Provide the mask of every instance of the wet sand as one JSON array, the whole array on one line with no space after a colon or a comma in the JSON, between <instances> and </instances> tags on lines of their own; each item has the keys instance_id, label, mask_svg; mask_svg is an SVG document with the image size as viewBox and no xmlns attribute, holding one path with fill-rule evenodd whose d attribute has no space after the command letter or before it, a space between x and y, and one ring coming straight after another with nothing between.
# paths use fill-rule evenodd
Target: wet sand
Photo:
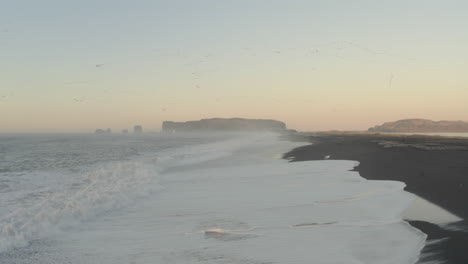
<instances>
[{"instance_id":1,"label":"wet sand","mask_svg":"<svg viewBox=\"0 0 468 264\"><path fill-rule=\"evenodd\" d=\"M468 139L462 138L448 138L433 136L404 136L372 134L323 133L310 136L299 135L295 137L306 137L313 145L306 146L297 148L285 154L284 158L294 161L319 160L328 158L332 160L355 160L361 162L355 169L362 177L372 180L390 180L401 181L407 184L406 190L423 198L447 210L463 219L468 219ZM440 260L446 263L468 263L468 234L466 220L442 227L424 221L408 221L413 225L427 234L429 241L442 240L436 243L428 243L422 253L421 263L432 260Z\"/></svg>"}]
</instances>

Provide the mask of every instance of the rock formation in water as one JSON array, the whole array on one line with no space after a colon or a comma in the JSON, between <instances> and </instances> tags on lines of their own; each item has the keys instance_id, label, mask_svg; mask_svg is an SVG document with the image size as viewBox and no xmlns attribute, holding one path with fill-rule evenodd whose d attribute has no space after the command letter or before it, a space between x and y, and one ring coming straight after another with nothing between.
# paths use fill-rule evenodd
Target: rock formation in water
<instances>
[{"instance_id":1,"label":"rock formation in water","mask_svg":"<svg viewBox=\"0 0 468 264\"><path fill-rule=\"evenodd\" d=\"M368 129L369 132L389 132L412 133L468 133L468 122L462 121L435 121L423 119L406 119L393 122L388 122L381 125L373 127Z\"/></svg>"},{"instance_id":2,"label":"rock formation in water","mask_svg":"<svg viewBox=\"0 0 468 264\"><path fill-rule=\"evenodd\" d=\"M143 129L141 125L135 125L134 128L134 133L139 134L143 133Z\"/></svg>"},{"instance_id":3,"label":"rock formation in water","mask_svg":"<svg viewBox=\"0 0 468 264\"><path fill-rule=\"evenodd\" d=\"M277 131L282 132L287 131L285 123L279 121L266 119L252 119L232 118L228 119L224 118L214 118L210 119L202 119L198 121L177 122L169 121L164 121L162 124L162 131L171 133L176 132L183 132L206 131Z\"/></svg>"},{"instance_id":4,"label":"rock formation in water","mask_svg":"<svg viewBox=\"0 0 468 264\"><path fill-rule=\"evenodd\" d=\"M95 130L95 134L111 134L112 132L110 128L109 128L105 130L103 129L97 129Z\"/></svg>"}]
</instances>

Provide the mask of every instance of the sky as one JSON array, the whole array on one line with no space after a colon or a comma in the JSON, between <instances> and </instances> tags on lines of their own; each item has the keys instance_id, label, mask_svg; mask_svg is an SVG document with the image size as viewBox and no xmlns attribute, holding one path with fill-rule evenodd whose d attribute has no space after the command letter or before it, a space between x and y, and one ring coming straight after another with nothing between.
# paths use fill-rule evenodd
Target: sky
<instances>
[{"instance_id":1,"label":"sky","mask_svg":"<svg viewBox=\"0 0 468 264\"><path fill-rule=\"evenodd\" d=\"M82 0L78 1L58 0L0 0L0 133L27 132L92 132L98 128L110 128L114 131L131 128L138 123L147 131L159 131L163 120L183 121L214 117L264 118L282 120L291 128L301 131L332 130L364 130L377 124L408 118L425 118L435 120L468 120L468 29L468 1L396 0L392 1L336 0L313 1L285 0L245 0L227 1L215 0L157 1Z\"/></svg>"}]
</instances>

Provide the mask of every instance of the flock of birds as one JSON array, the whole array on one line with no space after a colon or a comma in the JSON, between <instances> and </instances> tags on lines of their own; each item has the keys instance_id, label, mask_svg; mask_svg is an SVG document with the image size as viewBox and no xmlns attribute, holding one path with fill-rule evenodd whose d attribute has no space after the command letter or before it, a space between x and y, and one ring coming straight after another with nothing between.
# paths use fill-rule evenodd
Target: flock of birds
<instances>
[{"instance_id":1,"label":"flock of birds","mask_svg":"<svg viewBox=\"0 0 468 264\"><path fill-rule=\"evenodd\" d=\"M0 32L0 44L1 44L4 42L2 41L10 38L10 36L8 36L9 30L7 29L1 29ZM11 92L10 92L6 94L0 94L0 101L3 101L8 99L9 98L13 97L13 93Z\"/></svg>"},{"instance_id":2,"label":"flock of birds","mask_svg":"<svg viewBox=\"0 0 468 264\"><path fill-rule=\"evenodd\" d=\"M325 43L313 45L304 51L303 49L298 56L309 56L324 53L328 55L333 55L337 58L343 59L344 57L340 54L335 53L337 52L349 48L355 49L375 56L395 56L404 57L386 52L374 50L350 41L335 41L333 42ZM208 74L219 70L220 67L209 69L203 69L209 59L215 56L211 53L210 53L190 59L189 55L184 55L179 51L167 52L161 54L161 56L170 57L188 58L188 62L183 65L192 69L190 73L195 82L192 86L196 89L200 89L203 87L198 83L203 74ZM269 51L276 55L288 55L288 53L296 52L299 49L293 48L289 49L276 49ZM73 97L72 101L76 103L84 103L90 101L91 98L86 98L85 96ZM92 83L92 81L73 81L69 82L65 82L66 85L83 85ZM248 56L255 56L255 50L251 48L242 48L241 50L249 53ZM391 88L395 75L391 72L388 82L388 88ZM14 95L8 94L1 95L0 93L0 100L6 100ZM102 63L97 63L93 65L96 68L105 68L106 64ZM162 107L160 111L166 111L168 107ZM0 32L1 33L8 33L7 29ZM108 90L103 89L103 93L108 93ZM268 52L266 48L263 52ZM312 68L312 70L316 70L318 68Z\"/></svg>"}]
</instances>

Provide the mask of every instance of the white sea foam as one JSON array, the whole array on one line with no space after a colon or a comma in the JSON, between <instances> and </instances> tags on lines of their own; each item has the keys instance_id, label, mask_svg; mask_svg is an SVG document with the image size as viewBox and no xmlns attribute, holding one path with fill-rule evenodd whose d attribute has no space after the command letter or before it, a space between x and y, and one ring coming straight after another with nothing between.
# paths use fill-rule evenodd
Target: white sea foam
<instances>
[{"instance_id":1,"label":"white sea foam","mask_svg":"<svg viewBox=\"0 0 468 264\"><path fill-rule=\"evenodd\" d=\"M125 185L135 185L130 181L122 182L123 190L108 185L91 191L83 197L109 193L103 201L116 201L115 197L123 193L140 193L140 188L147 188L150 179L163 186L160 191L121 209L118 214L114 211L82 223L75 228L54 237L50 243L22 249L26 253L12 256L16 263L61 263L65 260L71 263L280 263L386 263L415 263L427 236L402 220L403 211L411 205L414 197L403 190L405 186L402 182L364 180L357 172L350 171L358 162L329 160L291 163L277 158L278 154L305 143L278 142L274 134L260 136L250 136L174 150L167 150L150 159L158 167L145 170L161 172L156 176L139 178L140 187L127 191ZM91 199L91 204L100 204L101 199ZM109 207L114 207L116 202L110 202Z\"/></svg>"},{"instance_id":2,"label":"white sea foam","mask_svg":"<svg viewBox=\"0 0 468 264\"><path fill-rule=\"evenodd\" d=\"M5 251L14 247L27 245L30 240L42 238L52 233L59 232L82 221L87 220L104 211L120 208L130 203L139 197L144 196L157 187L157 172L153 166L139 161L126 161L113 163L89 172L82 176L81 180L76 182L69 188L61 191L51 192L36 198L34 202L30 202L30 206L18 208L0 219L0 251Z\"/></svg>"},{"instance_id":3,"label":"white sea foam","mask_svg":"<svg viewBox=\"0 0 468 264\"><path fill-rule=\"evenodd\" d=\"M252 143L254 136L247 137L234 134L221 142L215 142L188 146L182 145L151 153L124 161L118 161L94 165L89 169L72 174L62 171L35 171L24 173L10 173L8 188L14 190L2 194L3 201L10 206L0 209L0 253L16 248L28 245L30 241L39 239L62 232L83 222L91 219L104 212L123 208L146 196L160 189L159 178L159 172L174 167L182 167L221 158L230 155L229 151L233 151L241 146Z\"/></svg>"},{"instance_id":4,"label":"white sea foam","mask_svg":"<svg viewBox=\"0 0 468 264\"><path fill-rule=\"evenodd\" d=\"M411 207L404 211L403 215L405 219L410 220L415 220L424 221L439 225L445 225L463 220L463 219L451 213L443 208L436 205L418 196L414 202L413 202Z\"/></svg>"}]
</instances>

